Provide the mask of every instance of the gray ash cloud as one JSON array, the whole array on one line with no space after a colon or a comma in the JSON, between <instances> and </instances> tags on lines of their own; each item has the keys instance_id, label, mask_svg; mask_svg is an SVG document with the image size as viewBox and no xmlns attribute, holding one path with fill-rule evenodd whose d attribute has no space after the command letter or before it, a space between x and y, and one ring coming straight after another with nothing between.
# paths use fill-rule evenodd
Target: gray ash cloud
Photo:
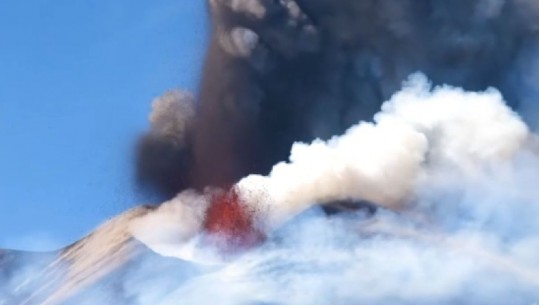
<instances>
[{"instance_id":1,"label":"gray ash cloud","mask_svg":"<svg viewBox=\"0 0 539 305\"><path fill-rule=\"evenodd\" d=\"M309 141L315 138L326 139L345 130L360 120L370 120L381 104L400 88L401 83L411 72L422 71L436 84L449 84L469 90L482 90L491 86L499 88L513 109L520 111L529 125L535 128L537 107L534 103L539 94L535 85L539 83L539 75L534 71L538 64L539 5L529 0L243 0L210 0L208 6L210 13L212 34L209 44L199 91L193 101L194 114L182 118L189 122L175 134L161 135L156 123L139 144L138 170L140 181L170 196L186 188L203 188L207 186L228 187L245 175L253 173L266 174L274 164L287 159L293 141ZM158 118L164 121L179 120L173 115Z\"/></svg>"}]
</instances>

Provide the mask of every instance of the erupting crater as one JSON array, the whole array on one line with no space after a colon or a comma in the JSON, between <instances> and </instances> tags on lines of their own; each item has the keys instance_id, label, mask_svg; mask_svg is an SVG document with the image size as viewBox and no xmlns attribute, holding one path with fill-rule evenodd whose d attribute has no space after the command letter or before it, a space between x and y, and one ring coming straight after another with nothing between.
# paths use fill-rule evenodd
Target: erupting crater
<instances>
[{"instance_id":1,"label":"erupting crater","mask_svg":"<svg viewBox=\"0 0 539 305\"><path fill-rule=\"evenodd\" d=\"M257 223L256 218L256 210L251 209L240 197L236 189L233 188L226 192L220 192L213 195L211 199L211 203L207 210L203 227L209 238L211 243L226 253L230 253L248 249L260 244L266 239L266 235Z\"/></svg>"}]
</instances>

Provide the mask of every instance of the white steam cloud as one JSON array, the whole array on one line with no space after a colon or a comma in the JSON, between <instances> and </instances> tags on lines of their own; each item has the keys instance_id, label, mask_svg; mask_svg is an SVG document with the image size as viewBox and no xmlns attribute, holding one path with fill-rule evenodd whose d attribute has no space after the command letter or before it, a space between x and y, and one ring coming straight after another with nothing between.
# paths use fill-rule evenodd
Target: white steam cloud
<instances>
[{"instance_id":1,"label":"white steam cloud","mask_svg":"<svg viewBox=\"0 0 539 305\"><path fill-rule=\"evenodd\" d=\"M177 257L187 259L193 261L197 260L194 252L188 241L201 232L206 210L209 204L208 198L193 191L185 191L180 194L171 200L161 204L155 212L143 217L131 221L130 228L131 232L137 239L145 244L152 250L165 256Z\"/></svg>"},{"instance_id":2,"label":"white steam cloud","mask_svg":"<svg viewBox=\"0 0 539 305\"><path fill-rule=\"evenodd\" d=\"M344 135L333 138L326 142L318 140L310 144L298 143L293 146L289 162L277 164L268 177L253 175L239 182L238 187L246 202L265 203L263 219L270 222L272 226L278 225L315 203L343 200L367 200L393 210L401 210L416 200L416 190L423 184L434 179L445 180L450 172L461 179L481 179L482 172L487 168L511 160L528 139L528 129L518 116L505 105L499 92L493 89L481 93L465 92L459 89L448 87L431 88L426 78L420 74L415 74L404 84L404 88L382 106L382 111L374 116L374 123L362 122L348 130Z\"/></svg>"}]
</instances>

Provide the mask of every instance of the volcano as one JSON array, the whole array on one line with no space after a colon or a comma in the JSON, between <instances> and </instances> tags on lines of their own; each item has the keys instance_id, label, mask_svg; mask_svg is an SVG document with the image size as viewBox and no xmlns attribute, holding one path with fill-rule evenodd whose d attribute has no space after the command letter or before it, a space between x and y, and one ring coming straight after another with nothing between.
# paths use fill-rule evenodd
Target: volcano
<instances>
[{"instance_id":1,"label":"volcano","mask_svg":"<svg viewBox=\"0 0 539 305\"><path fill-rule=\"evenodd\" d=\"M355 304L536 304L539 299L539 189L534 185L539 178L539 155L537 149L537 64L539 60L539 7L533 1L473 0L442 1L438 0L210 0L208 6L212 32L198 94L173 90L154 100L150 130L137 143L137 181L140 188L169 199L158 205L136 207L103 224L93 233L66 248L48 253L0 252L0 305L23 304L292 304L296 305Z\"/></svg>"},{"instance_id":2,"label":"volcano","mask_svg":"<svg viewBox=\"0 0 539 305\"><path fill-rule=\"evenodd\" d=\"M155 206L141 206L128 211L106 222L89 235L66 248L44 253L7 250L0 251L0 278L4 284L0 293L0 304L49 304L82 304L88 299L101 304L133 304L130 295L121 288L127 281L159 281L164 273L169 273L173 270L178 270L178 277L168 279L176 285L181 285L186 267L192 264L191 257L185 257L181 260L164 256L153 251L134 237L130 231L131 222L155 211ZM256 227L254 214L242 203L237 193L231 191L227 193L220 192L213 195L211 205L207 210L202 229L207 245L217 249L223 258L229 258L261 245L266 238L266 234ZM151 264L151 269L143 267ZM196 265L200 263L194 259Z\"/></svg>"}]
</instances>

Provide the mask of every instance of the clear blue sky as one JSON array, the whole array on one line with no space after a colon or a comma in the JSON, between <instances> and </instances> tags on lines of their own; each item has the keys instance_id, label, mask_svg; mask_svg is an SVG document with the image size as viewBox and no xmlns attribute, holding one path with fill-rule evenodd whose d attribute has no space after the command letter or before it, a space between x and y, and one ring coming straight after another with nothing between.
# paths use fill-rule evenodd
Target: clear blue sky
<instances>
[{"instance_id":1,"label":"clear blue sky","mask_svg":"<svg viewBox=\"0 0 539 305\"><path fill-rule=\"evenodd\" d=\"M90 1L2 0L0 4L0 248L48 249L71 242L79 238L105 219L146 200L134 192L132 157L132 148L136 135L146 129L151 100L168 89L175 88L196 89L206 44L206 20L203 0L169 0L153 1L131 0Z\"/></svg>"}]
</instances>

